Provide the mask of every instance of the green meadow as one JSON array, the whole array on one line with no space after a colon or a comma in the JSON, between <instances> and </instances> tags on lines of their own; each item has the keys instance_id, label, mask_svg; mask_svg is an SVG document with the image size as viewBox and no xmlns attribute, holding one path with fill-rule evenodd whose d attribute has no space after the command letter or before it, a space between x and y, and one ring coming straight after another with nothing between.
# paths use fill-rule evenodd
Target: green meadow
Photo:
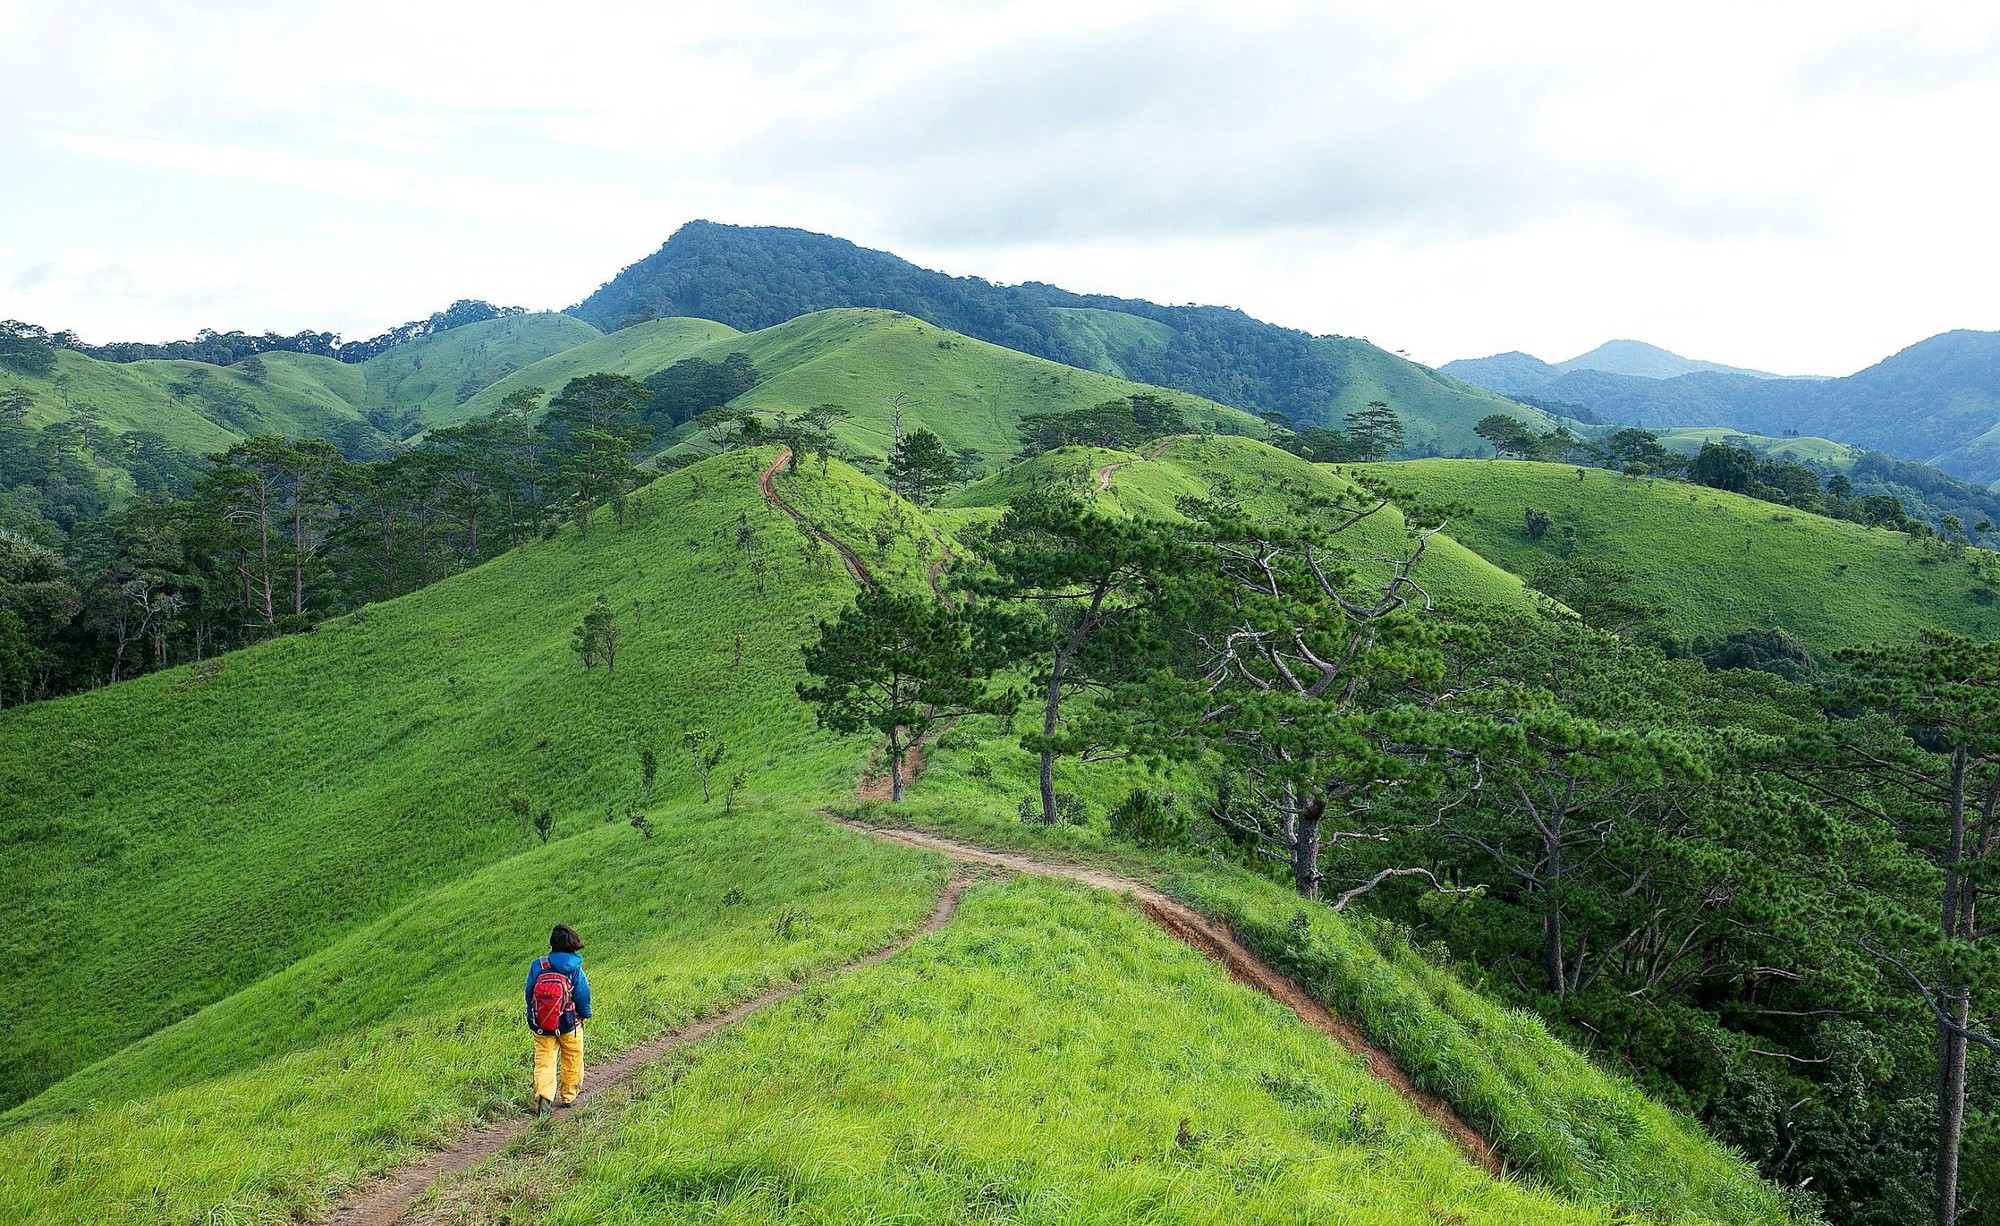
<instances>
[{"instance_id":1,"label":"green meadow","mask_svg":"<svg viewBox=\"0 0 2000 1226\"><path fill-rule=\"evenodd\" d=\"M1570 553L1629 570L1634 591L1662 608L1664 627L1683 637L1755 628L1780 628L1797 636L1817 651L1912 636L1926 626L1988 639L2000 634L2000 594L1990 582L1992 555L1982 550L1925 547L1899 532L1835 520L1718 490L1603 470L1524 461L1418 460L1366 468L1428 499L1453 501L1472 509L1448 529L1458 540L1512 573L1526 575L1542 562ZM1541 541L1531 539L1523 524L1530 507L1553 515L1553 524Z\"/></svg>"}]
</instances>

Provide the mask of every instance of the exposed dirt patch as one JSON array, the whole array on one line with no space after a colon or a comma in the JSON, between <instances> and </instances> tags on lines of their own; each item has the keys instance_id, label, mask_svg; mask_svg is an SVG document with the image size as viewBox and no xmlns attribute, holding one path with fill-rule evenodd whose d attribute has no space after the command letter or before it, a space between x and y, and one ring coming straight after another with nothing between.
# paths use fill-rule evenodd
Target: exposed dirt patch
<instances>
[{"instance_id":1,"label":"exposed dirt patch","mask_svg":"<svg viewBox=\"0 0 2000 1226\"><path fill-rule=\"evenodd\" d=\"M788 466L793 456L789 447L783 449L767 468L760 473L758 483L764 498L772 505L801 524L816 537L835 550L852 576L865 587L874 588L879 585L866 566L850 548L812 522L778 493L774 485L774 477Z\"/></svg>"},{"instance_id":2,"label":"exposed dirt patch","mask_svg":"<svg viewBox=\"0 0 2000 1226\"><path fill-rule=\"evenodd\" d=\"M1096 493L1102 493L1108 490L1113 476L1117 470L1133 462L1128 460L1116 462L1099 467L1096 471ZM1156 460L1175 440L1170 438L1156 444L1143 455L1142 460Z\"/></svg>"},{"instance_id":3,"label":"exposed dirt patch","mask_svg":"<svg viewBox=\"0 0 2000 1226\"><path fill-rule=\"evenodd\" d=\"M479 1127L461 1137L453 1146L356 1189L324 1222L324 1226L389 1226L402 1221L411 1202L434 1181L443 1176L462 1173L497 1154L530 1131L538 1122L526 1114ZM718 1014L666 1033L602 1061L586 1061L586 1081L577 1098L580 1105L630 1078L642 1065L714 1035L719 1031L798 993L810 977L772 987ZM828 973L843 973L882 963L921 936L938 931L949 922L974 874L968 870L959 872L949 883L922 927L881 948L853 960Z\"/></svg>"},{"instance_id":4,"label":"exposed dirt patch","mask_svg":"<svg viewBox=\"0 0 2000 1226\"><path fill-rule=\"evenodd\" d=\"M1504 1176L1505 1168L1487 1140L1471 1126L1444 1099L1416 1087L1390 1054L1371 1043L1358 1028L1339 1018L1233 936L1227 926L1177 902L1145 882L1086 866L1041 860L1023 853L992 849L925 832L872 825L836 816L832 819L881 839L939 852L962 863L986 865L1022 873L1060 878L1131 896L1149 918L1163 930L1221 964L1234 980L1257 990L1291 1009L1302 1021L1330 1035L1350 1051L1365 1058L1372 1073L1425 1114L1491 1175Z\"/></svg>"}]
</instances>

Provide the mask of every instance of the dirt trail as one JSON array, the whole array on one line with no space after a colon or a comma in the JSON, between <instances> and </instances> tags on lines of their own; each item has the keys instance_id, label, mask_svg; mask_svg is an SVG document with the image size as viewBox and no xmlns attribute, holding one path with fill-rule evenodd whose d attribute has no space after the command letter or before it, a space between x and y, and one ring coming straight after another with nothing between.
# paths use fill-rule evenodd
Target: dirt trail
<instances>
[{"instance_id":1,"label":"dirt trail","mask_svg":"<svg viewBox=\"0 0 2000 1226\"><path fill-rule=\"evenodd\" d=\"M1490 1174L1503 1177L1506 1170L1489 1143L1442 1098L1418 1088L1388 1053L1370 1042L1360 1030L1332 1013L1236 938L1227 926L1172 899L1143 881L1084 866L1041 860L1022 853L992 849L925 832L876 826L835 816L831 819L877 838L942 853L959 862L1001 868L1020 873L1060 878L1133 897L1148 917L1169 934L1221 964L1233 979L1266 995L1291 1009L1302 1021L1330 1035L1351 1052L1364 1057L1372 1074L1422 1111Z\"/></svg>"},{"instance_id":2,"label":"dirt trail","mask_svg":"<svg viewBox=\"0 0 2000 1226\"><path fill-rule=\"evenodd\" d=\"M527 1134L537 1121L523 1115L479 1127L462 1136L455 1145L355 1189L323 1222L323 1226L389 1226L402 1221L410 1203L438 1177L465 1172ZM598 1062L586 1058L586 1080L577 1100L580 1104L629 1079L641 1066L708 1037L794 995L819 975L772 987L718 1015L694 1022ZM923 926L876 950L823 974L841 974L882 963L922 936L941 930L950 920L975 873L963 869L947 885Z\"/></svg>"},{"instance_id":3,"label":"dirt trail","mask_svg":"<svg viewBox=\"0 0 2000 1226\"><path fill-rule=\"evenodd\" d=\"M1103 493L1109 488L1113 475L1118 469L1135 462L1130 460L1111 463L1100 467L1096 471L1096 493ZM1176 440L1169 438L1154 445L1141 459L1145 460L1156 460Z\"/></svg>"},{"instance_id":4,"label":"dirt trail","mask_svg":"<svg viewBox=\"0 0 2000 1226\"><path fill-rule=\"evenodd\" d=\"M789 447L783 449L767 468L759 474L758 483L764 498L772 505L801 524L816 537L834 549L841 558L848 571L858 582L871 589L879 585L866 566L850 548L813 523L800 511L781 496L774 487L773 478L787 466L793 457Z\"/></svg>"}]
</instances>

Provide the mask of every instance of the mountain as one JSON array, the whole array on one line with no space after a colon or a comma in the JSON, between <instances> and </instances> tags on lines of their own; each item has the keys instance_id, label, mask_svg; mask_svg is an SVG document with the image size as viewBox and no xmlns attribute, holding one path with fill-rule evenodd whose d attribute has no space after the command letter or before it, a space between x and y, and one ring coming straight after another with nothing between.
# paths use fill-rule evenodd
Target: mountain
<instances>
[{"instance_id":1,"label":"mountain","mask_svg":"<svg viewBox=\"0 0 2000 1226\"><path fill-rule=\"evenodd\" d=\"M1732 374L1761 379L1770 379L1782 377L1765 372L1686 358L1660 347L1636 340L1614 339L1576 357L1554 364L1558 371L1590 370L1655 379L1663 379L1700 372Z\"/></svg>"},{"instance_id":2,"label":"mountain","mask_svg":"<svg viewBox=\"0 0 2000 1226\"><path fill-rule=\"evenodd\" d=\"M1507 396L1537 388L1559 376L1561 372L1555 366L1518 350L1481 358L1453 360L1438 368L1438 372Z\"/></svg>"},{"instance_id":3,"label":"mountain","mask_svg":"<svg viewBox=\"0 0 2000 1226\"><path fill-rule=\"evenodd\" d=\"M698 220L681 227L657 252L628 267L570 311L606 332L659 316L698 316L751 332L815 311L843 307L877 307L903 312L938 326L1059 363L1176 389L1251 412L1280 411L1300 425L1341 426L1345 414L1381 398L1404 416L1410 449L1420 454L1473 454L1479 443L1471 428L1487 413L1505 411L1546 426L1545 415L1352 338L1320 337L1258 321L1238 310L1212 306L1164 306L1139 300L1081 294L1035 282L1009 286L923 269L894 255L799 229L732 226Z\"/></svg>"},{"instance_id":4,"label":"mountain","mask_svg":"<svg viewBox=\"0 0 2000 1226\"><path fill-rule=\"evenodd\" d=\"M1923 340L1851 376L1823 379L1790 379L1708 370L1661 378L1583 368L1566 369L1538 382L1528 380L1531 369L1517 362L1490 367L1495 358L1451 363L1442 369L1465 380L1539 401L1582 404L1607 421L1653 428L1726 427L1766 435L1815 435L1927 463L1959 477L1984 482L2000 479L2000 333L1958 330Z\"/></svg>"}]
</instances>

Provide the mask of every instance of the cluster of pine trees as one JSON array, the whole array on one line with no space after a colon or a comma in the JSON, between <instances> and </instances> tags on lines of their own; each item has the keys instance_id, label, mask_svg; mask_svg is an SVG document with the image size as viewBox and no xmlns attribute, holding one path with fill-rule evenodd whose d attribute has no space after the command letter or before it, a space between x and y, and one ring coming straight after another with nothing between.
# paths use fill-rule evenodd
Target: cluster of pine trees
<instances>
[{"instance_id":1,"label":"cluster of pine trees","mask_svg":"<svg viewBox=\"0 0 2000 1226\"><path fill-rule=\"evenodd\" d=\"M641 477L632 460L653 433L645 417L652 392L623 375L593 374L573 380L544 406L542 389L518 390L493 416L427 434L421 442L380 461L351 462L327 441L253 437L212 458L187 498L147 498L85 526L74 539L75 563L17 534L0 534L0 701L14 702L86 688L309 626L321 618L428 585L570 520L587 526L592 510L609 505L622 518L627 494Z\"/></svg>"},{"instance_id":2,"label":"cluster of pine trees","mask_svg":"<svg viewBox=\"0 0 2000 1226\"><path fill-rule=\"evenodd\" d=\"M1334 501L1295 491L1290 512L1274 516L1218 501L1184 501L1174 524L1103 515L1071 491L1039 487L1017 498L956 573L958 600L870 593L806 648L806 697L830 727L908 736L948 714L1029 706L1021 744L1040 758L1039 794L1022 803L1027 821L1071 821L1081 806L1056 788L1065 757L1176 762L1213 785L1198 799L1138 791L1112 818L1126 836L1262 865L1336 910L1367 897L1387 940L1435 939L1486 989L1534 1008L1753 1157L1770 1177L1811 1190L1841 1222L1954 1221L1962 1183L1980 1198L2000 1192L1993 1162L1957 1163L1993 1146L1994 1032L2000 927L1987 915L2000 862L2000 647L1934 634L1908 646L1845 653L1802 685L1763 668L1712 668L1574 618L1434 606L1412 573L1444 514L1389 491ZM1357 565L1342 535L1394 498L1414 527L1400 559Z\"/></svg>"}]
</instances>

